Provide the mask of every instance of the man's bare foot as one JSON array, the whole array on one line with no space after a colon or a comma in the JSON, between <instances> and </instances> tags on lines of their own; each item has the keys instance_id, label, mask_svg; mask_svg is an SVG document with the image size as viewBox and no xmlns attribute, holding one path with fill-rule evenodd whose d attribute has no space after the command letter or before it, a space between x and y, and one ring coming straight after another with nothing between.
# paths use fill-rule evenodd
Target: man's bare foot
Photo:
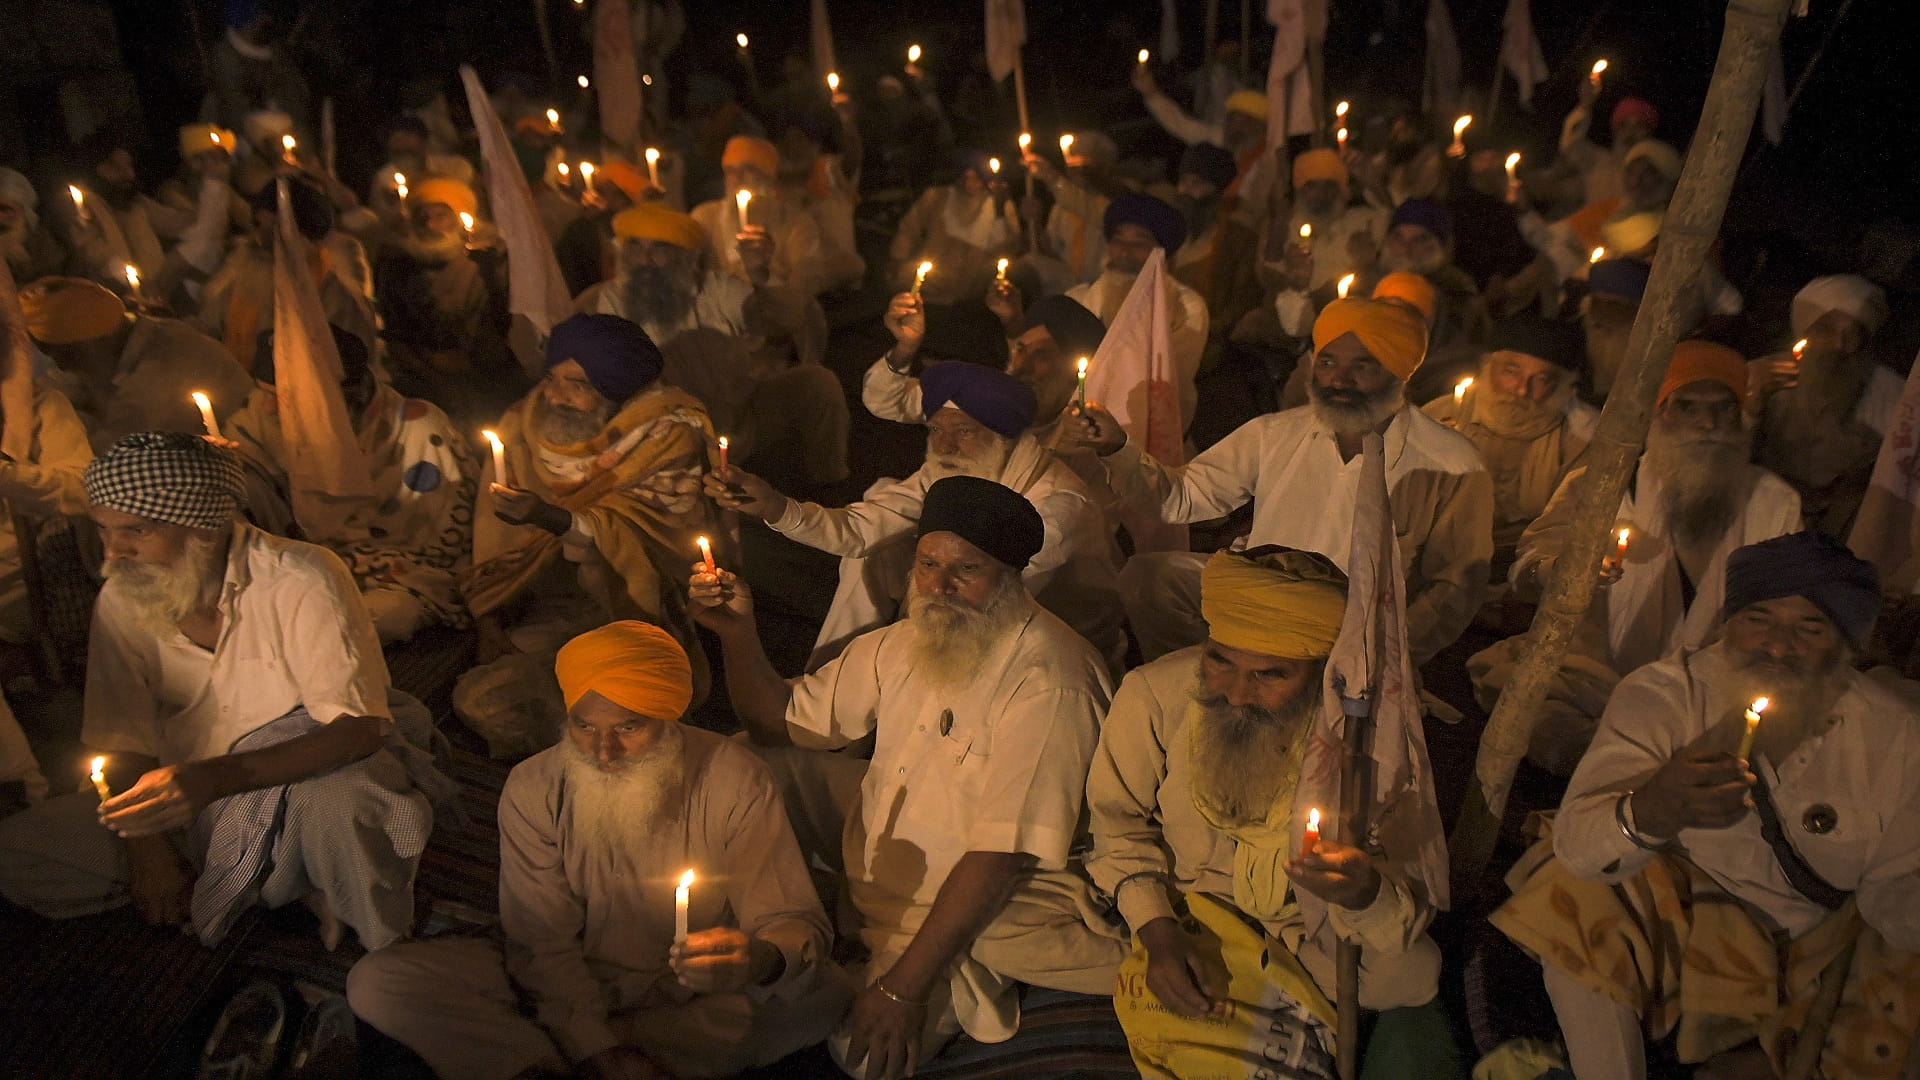
<instances>
[{"instance_id":1,"label":"man's bare foot","mask_svg":"<svg viewBox=\"0 0 1920 1080\"><path fill-rule=\"evenodd\" d=\"M333 951L340 945L344 935L344 926L333 912L323 892L316 890L307 895L302 901L311 910L319 921L319 936L324 948L329 952Z\"/></svg>"}]
</instances>

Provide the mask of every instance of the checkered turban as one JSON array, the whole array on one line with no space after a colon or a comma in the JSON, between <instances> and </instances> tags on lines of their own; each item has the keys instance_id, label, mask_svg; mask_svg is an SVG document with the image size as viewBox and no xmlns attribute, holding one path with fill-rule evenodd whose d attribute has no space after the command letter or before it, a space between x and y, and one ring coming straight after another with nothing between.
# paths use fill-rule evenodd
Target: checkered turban
<instances>
[{"instance_id":1,"label":"checkered turban","mask_svg":"<svg viewBox=\"0 0 1920 1080\"><path fill-rule=\"evenodd\" d=\"M198 529L221 529L230 525L240 509L244 484L242 466L236 453L193 434L146 431L124 436L86 467L83 477L86 497L94 505L152 520Z\"/></svg>"}]
</instances>

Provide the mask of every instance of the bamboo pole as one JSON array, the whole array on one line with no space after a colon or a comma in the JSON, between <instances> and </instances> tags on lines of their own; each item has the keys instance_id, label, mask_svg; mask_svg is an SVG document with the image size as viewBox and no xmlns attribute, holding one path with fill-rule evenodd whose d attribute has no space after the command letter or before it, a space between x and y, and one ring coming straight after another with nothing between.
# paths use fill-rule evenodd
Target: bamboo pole
<instances>
[{"instance_id":1,"label":"bamboo pole","mask_svg":"<svg viewBox=\"0 0 1920 1080\"><path fill-rule=\"evenodd\" d=\"M1719 54L1699 124L1665 221L1646 294L1628 339L1624 369L1602 412L1566 542L1533 623L1524 660L1497 703L1481 739L1474 778L1450 842L1456 895L1471 893L1492 854L1517 765L1527 749L1542 700L1591 602L1607 535L1648 430L1653 403L1710 245L1717 235L1742 152L1751 134L1767 67L1793 0L1730 0Z\"/></svg>"},{"instance_id":2,"label":"bamboo pole","mask_svg":"<svg viewBox=\"0 0 1920 1080\"><path fill-rule=\"evenodd\" d=\"M1346 699L1344 686L1340 690L1347 709L1345 776L1341 787L1347 825L1340 842L1363 849L1370 824L1367 812L1372 796L1371 742L1373 734L1372 705L1378 691L1377 678L1374 686L1367 687L1358 699ZM1361 951L1360 943L1342 937L1336 946L1336 1064L1340 1080L1356 1080L1359 1074L1361 1010L1358 997Z\"/></svg>"}]
</instances>

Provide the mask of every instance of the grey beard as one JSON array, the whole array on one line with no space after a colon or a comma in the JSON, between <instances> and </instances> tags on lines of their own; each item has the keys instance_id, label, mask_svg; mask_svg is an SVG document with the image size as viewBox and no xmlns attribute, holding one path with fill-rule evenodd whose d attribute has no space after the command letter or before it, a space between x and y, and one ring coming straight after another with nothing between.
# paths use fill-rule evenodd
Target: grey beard
<instances>
[{"instance_id":1,"label":"grey beard","mask_svg":"<svg viewBox=\"0 0 1920 1080\"><path fill-rule=\"evenodd\" d=\"M1355 391L1328 390L1309 382L1309 397L1316 415L1324 425L1338 435L1359 435L1378 429L1404 406L1404 383L1396 382L1386 389L1369 396Z\"/></svg>"},{"instance_id":2,"label":"grey beard","mask_svg":"<svg viewBox=\"0 0 1920 1080\"><path fill-rule=\"evenodd\" d=\"M597 435L611 419L611 408L606 406L583 411L542 401L538 416L538 432L541 439L550 445L567 446L587 441Z\"/></svg>"},{"instance_id":3,"label":"grey beard","mask_svg":"<svg viewBox=\"0 0 1920 1080\"><path fill-rule=\"evenodd\" d=\"M1671 535L1683 546L1710 547L1716 545L1742 509L1751 488L1752 478L1743 466L1749 459L1749 439L1743 431L1679 439L1657 421L1648 432L1646 457L1661 488L1661 508Z\"/></svg>"},{"instance_id":4,"label":"grey beard","mask_svg":"<svg viewBox=\"0 0 1920 1080\"><path fill-rule=\"evenodd\" d=\"M1536 430L1552 418L1563 417L1576 390L1570 381L1544 401L1505 394L1495 389L1490 382L1486 383L1475 405L1476 419L1497 435L1509 435Z\"/></svg>"},{"instance_id":5,"label":"grey beard","mask_svg":"<svg viewBox=\"0 0 1920 1080\"><path fill-rule=\"evenodd\" d=\"M177 631L180 622L195 611L213 604L224 570L214 565L215 540L191 535L186 541L184 553L176 566L165 566L128 559L112 559L103 564L101 572L108 582L107 586L133 605L136 619L143 629L159 637L169 636Z\"/></svg>"},{"instance_id":6,"label":"grey beard","mask_svg":"<svg viewBox=\"0 0 1920 1080\"><path fill-rule=\"evenodd\" d=\"M1222 696L1209 694L1197 683L1190 695L1198 707L1195 736L1191 746L1192 783L1236 825L1263 821L1271 810L1282 782L1295 778L1287 767L1299 742L1307 736L1313 713L1321 702L1320 679L1316 674L1295 697L1278 710L1228 704Z\"/></svg>"},{"instance_id":7,"label":"grey beard","mask_svg":"<svg viewBox=\"0 0 1920 1080\"><path fill-rule=\"evenodd\" d=\"M1803 727L1822 720L1843 689L1844 674L1851 666L1851 650L1844 645L1837 649L1824 665L1811 665L1791 656L1776 661L1763 652L1737 649L1728 644L1724 647L1736 673L1740 688L1736 698L1743 701L1765 696L1772 702L1763 723L1790 723Z\"/></svg>"},{"instance_id":8,"label":"grey beard","mask_svg":"<svg viewBox=\"0 0 1920 1080\"><path fill-rule=\"evenodd\" d=\"M621 278L619 285L622 308L633 321L654 326L676 326L685 320L692 309L697 293L693 284L680 275L652 266L635 267Z\"/></svg>"},{"instance_id":9,"label":"grey beard","mask_svg":"<svg viewBox=\"0 0 1920 1080\"><path fill-rule=\"evenodd\" d=\"M958 454L943 456L936 455L930 447L924 463L941 476L963 475L999 482L1011 453L1012 440L1000 439L992 446L975 455Z\"/></svg>"},{"instance_id":10,"label":"grey beard","mask_svg":"<svg viewBox=\"0 0 1920 1080\"><path fill-rule=\"evenodd\" d=\"M1019 575L1010 571L981 608L975 610L962 602L936 599L925 594L910 580L907 599L908 618L915 633L909 653L915 670L921 672L939 689L958 689L980 678L984 661L1025 616L1027 593Z\"/></svg>"},{"instance_id":11,"label":"grey beard","mask_svg":"<svg viewBox=\"0 0 1920 1080\"><path fill-rule=\"evenodd\" d=\"M616 850L648 835L663 824L677 820L677 806L673 797L679 793L682 774L684 736L677 722L668 724L658 742L644 756L626 761L613 770L602 769L596 759L563 734L561 742L568 799L567 809L575 841L595 850Z\"/></svg>"}]
</instances>

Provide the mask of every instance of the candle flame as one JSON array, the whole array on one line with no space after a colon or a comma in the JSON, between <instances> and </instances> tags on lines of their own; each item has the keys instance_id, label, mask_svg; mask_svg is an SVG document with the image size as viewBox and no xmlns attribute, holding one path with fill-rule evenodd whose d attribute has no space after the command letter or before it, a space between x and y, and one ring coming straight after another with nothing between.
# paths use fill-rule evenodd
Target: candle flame
<instances>
[{"instance_id":1,"label":"candle flame","mask_svg":"<svg viewBox=\"0 0 1920 1080\"><path fill-rule=\"evenodd\" d=\"M1454 388L1453 394L1456 401L1463 399L1464 395L1471 387L1475 380L1471 375L1460 380Z\"/></svg>"},{"instance_id":2,"label":"candle flame","mask_svg":"<svg viewBox=\"0 0 1920 1080\"><path fill-rule=\"evenodd\" d=\"M917 280L922 281L929 275L934 265L931 261L922 261L917 268Z\"/></svg>"},{"instance_id":3,"label":"candle flame","mask_svg":"<svg viewBox=\"0 0 1920 1080\"><path fill-rule=\"evenodd\" d=\"M545 116L550 127L557 127L559 123L560 117L558 111L552 107L545 110Z\"/></svg>"},{"instance_id":4,"label":"candle flame","mask_svg":"<svg viewBox=\"0 0 1920 1080\"><path fill-rule=\"evenodd\" d=\"M577 77L577 85L582 89L588 89L590 85L590 80L587 75L583 74Z\"/></svg>"},{"instance_id":5,"label":"candle flame","mask_svg":"<svg viewBox=\"0 0 1920 1080\"><path fill-rule=\"evenodd\" d=\"M105 756L96 756L91 759L90 766L90 778L93 782L98 783L104 780L104 768L106 761Z\"/></svg>"},{"instance_id":6,"label":"candle flame","mask_svg":"<svg viewBox=\"0 0 1920 1080\"><path fill-rule=\"evenodd\" d=\"M1307 826L1309 830L1318 831L1321 821L1321 811L1317 808L1309 808L1308 821Z\"/></svg>"},{"instance_id":7,"label":"candle flame","mask_svg":"<svg viewBox=\"0 0 1920 1080\"><path fill-rule=\"evenodd\" d=\"M210 140L212 144L217 146L221 144L221 134L217 131L210 132Z\"/></svg>"},{"instance_id":8,"label":"candle flame","mask_svg":"<svg viewBox=\"0 0 1920 1080\"><path fill-rule=\"evenodd\" d=\"M1590 264L1596 264L1606 258L1607 250L1604 246L1599 247L1595 247L1590 254L1589 260Z\"/></svg>"},{"instance_id":9,"label":"candle flame","mask_svg":"<svg viewBox=\"0 0 1920 1080\"><path fill-rule=\"evenodd\" d=\"M82 206L84 202L84 196L81 190L75 185L68 185L68 191L72 200L77 207Z\"/></svg>"},{"instance_id":10,"label":"candle flame","mask_svg":"<svg viewBox=\"0 0 1920 1080\"><path fill-rule=\"evenodd\" d=\"M504 446L502 441L496 432L490 429L483 429L481 433L483 437L489 444L492 449L496 451L504 451Z\"/></svg>"},{"instance_id":11,"label":"candle flame","mask_svg":"<svg viewBox=\"0 0 1920 1080\"><path fill-rule=\"evenodd\" d=\"M641 79L644 86L652 86L653 81L650 74L642 74Z\"/></svg>"},{"instance_id":12,"label":"candle flame","mask_svg":"<svg viewBox=\"0 0 1920 1080\"><path fill-rule=\"evenodd\" d=\"M1001 170L1002 164L1000 159L996 157L991 157L988 161L990 172L997 175Z\"/></svg>"},{"instance_id":13,"label":"candle flame","mask_svg":"<svg viewBox=\"0 0 1920 1080\"><path fill-rule=\"evenodd\" d=\"M743 50L748 48L749 42L748 36L743 33L737 33L735 37L736 43L739 48Z\"/></svg>"},{"instance_id":14,"label":"candle flame","mask_svg":"<svg viewBox=\"0 0 1920 1080\"><path fill-rule=\"evenodd\" d=\"M645 151L645 157L649 165L657 164L661 156L660 151L654 147L647 147Z\"/></svg>"},{"instance_id":15,"label":"candle flame","mask_svg":"<svg viewBox=\"0 0 1920 1080\"><path fill-rule=\"evenodd\" d=\"M735 199L738 212L744 225L747 211L753 196L751 191L742 189L736 193Z\"/></svg>"},{"instance_id":16,"label":"candle flame","mask_svg":"<svg viewBox=\"0 0 1920 1080\"><path fill-rule=\"evenodd\" d=\"M1077 364L1077 372L1080 377L1084 378L1088 372L1089 362L1089 358L1083 356L1078 359Z\"/></svg>"},{"instance_id":17,"label":"candle flame","mask_svg":"<svg viewBox=\"0 0 1920 1080\"><path fill-rule=\"evenodd\" d=\"M288 153L292 153L295 149L297 144L294 136L290 134L282 135L281 142L284 150Z\"/></svg>"},{"instance_id":18,"label":"candle flame","mask_svg":"<svg viewBox=\"0 0 1920 1080\"><path fill-rule=\"evenodd\" d=\"M996 271L999 276L1004 277L1006 271L1009 265L1009 260L1004 257L997 259Z\"/></svg>"},{"instance_id":19,"label":"candle flame","mask_svg":"<svg viewBox=\"0 0 1920 1080\"><path fill-rule=\"evenodd\" d=\"M1462 115L1454 121L1452 130L1455 139L1458 140L1467 128L1469 127L1473 120L1472 115Z\"/></svg>"},{"instance_id":20,"label":"candle flame","mask_svg":"<svg viewBox=\"0 0 1920 1080\"><path fill-rule=\"evenodd\" d=\"M571 175L571 170L569 164L563 161L557 165L557 169L558 175L563 179L568 179Z\"/></svg>"},{"instance_id":21,"label":"candle flame","mask_svg":"<svg viewBox=\"0 0 1920 1080\"><path fill-rule=\"evenodd\" d=\"M1336 105L1335 112L1336 119L1344 120L1350 110L1350 102L1343 100Z\"/></svg>"},{"instance_id":22,"label":"candle flame","mask_svg":"<svg viewBox=\"0 0 1920 1080\"><path fill-rule=\"evenodd\" d=\"M397 171L392 174L394 182L397 188L406 186L407 182L406 176L402 173Z\"/></svg>"},{"instance_id":23,"label":"candle flame","mask_svg":"<svg viewBox=\"0 0 1920 1080\"><path fill-rule=\"evenodd\" d=\"M1630 527L1623 527L1618 530L1617 536L1618 544L1624 546L1628 544L1631 533Z\"/></svg>"},{"instance_id":24,"label":"candle flame","mask_svg":"<svg viewBox=\"0 0 1920 1080\"><path fill-rule=\"evenodd\" d=\"M584 180L591 181L595 168L592 162L588 161L584 161L580 163L580 171Z\"/></svg>"},{"instance_id":25,"label":"candle flame","mask_svg":"<svg viewBox=\"0 0 1920 1080\"><path fill-rule=\"evenodd\" d=\"M1356 274L1350 272L1342 276L1337 283L1337 294L1339 298L1343 299L1347 298L1350 290L1356 279Z\"/></svg>"},{"instance_id":26,"label":"candle flame","mask_svg":"<svg viewBox=\"0 0 1920 1080\"><path fill-rule=\"evenodd\" d=\"M1509 171L1514 170L1521 161L1522 155L1516 151L1510 153L1505 160L1505 168Z\"/></svg>"},{"instance_id":27,"label":"candle flame","mask_svg":"<svg viewBox=\"0 0 1920 1080\"><path fill-rule=\"evenodd\" d=\"M140 288L141 280L140 274L138 269L134 264L128 263L124 269L125 277L130 287L136 291Z\"/></svg>"},{"instance_id":28,"label":"candle flame","mask_svg":"<svg viewBox=\"0 0 1920 1080\"><path fill-rule=\"evenodd\" d=\"M463 211L458 214L464 231L471 232L475 224L475 220L472 214Z\"/></svg>"},{"instance_id":29,"label":"candle flame","mask_svg":"<svg viewBox=\"0 0 1920 1080\"><path fill-rule=\"evenodd\" d=\"M1749 707L1748 712L1756 717L1760 714L1767 710L1770 705L1770 699L1764 696L1754 700Z\"/></svg>"},{"instance_id":30,"label":"candle flame","mask_svg":"<svg viewBox=\"0 0 1920 1080\"><path fill-rule=\"evenodd\" d=\"M907 52L907 59L910 64L917 64L923 54L920 44L911 44Z\"/></svg>"},{"instance_id":31,"label":"candle flame","mask_svg":"<svg viewBox=\"0 0 1920 1080\"><path fill-rule=\"evenodd\" d=\"M1063 156L1071 153L1071 149L1075 140L1074 134L1068 133L1060 136L1059 143Z\"/></svg>"},{"instance_id":32,"label":"candle flame","mask_svg":"<svg viewBox=\"0 0 1920 1080\"><path fill-rule=\"evenodd\" d=\"M1139 64L1144 65L1149 62L1150 54L1148 49L1140 49L1137 58Z\"/></svg>"},{"instance_id":33,"label":"candle flame","mask_svg":"<svg viewBox=\"0 0 1920 1080\"><path fill-rule=\"evenodd\" d=\"M1303 223L1299 229L1299 236L1303 241L1310 240L1312 233L1312 227L1310 223Z\"/></svg>"},{"instance_id":34,"label":"candle flame","mask_svg":"<svg viewBox=\"0 0 1920 1080\"><path fill-rule=\"evenodd\" d=\"M840 84L840 78L836 72L829 72L826 77L826 82L831 92L837 92Z\"/></svg>"},{"instance_id":35,"label":"candle flame","mask_svg":"<svg viewBox=\"0 0 1920 1080\"><path fill-rule=\"evenodd\" d=\"M202 410L206 410L211 408L210 400L207 394L201 391L193 391L190 396L196 407Z\"/></svg>"},{"instance_id":36,"label":"candle flame","mask_svg":"<svg viewBox=\"0 0 1920 1080\"><path fill-rule=\"evenodd\" d=\"M1598 79L1608 67L1608 61L1604 58L1599 60L1592 66L1591 73L1591 77Z\"/></svg>"},{"instance_id":37,"label":"candle flame","mask_svg":"<svg viewBox=\"0 0 1920 1080\"><path fill-rule=\"evenodd\" d=\"M1032 137L1030 133L1026 132L1022 132L1018 139L1018 144L1023 151L1029 147L1032 141ZM70 189L75 191L76 202L79 197L76 189Z\"/></svg>"},{"instance_id":38,"label":"candle flame","mask_svg":"<svg viewBox=\"0 0 1920 1080\"><path fill-rule=\"evenodd\" d=\"M1343 126L1336 131L1336 138L1339 143L1343 145L1347 140L1349 136L1349 129Z\"/></svg>"},{"instance_id":39,"label":"candle flame","mask_svg":"<svg viewBox=\"0 0 1920 1080\"><path fill-rule=\"evenodd\" d=\"M704 556L710 554L710 542L708 537L701 535L696 538L696 544L699 548Z\"/></svg>"},{"instance_id":40,"label":"candle flame","mask_svg":"<svg viewBox=\"0 0 1920 1080\"><path fill-rule=\"evenodd\" d=\"M1808 339L1802 338L1795 343L1792 347L1792 353L1795 359L1800 359L1808 347L1810 343Z\"/></svg>"},{"instance_id":41,"label":"candle flame","mask_svg":"<svg viewBox=\"0 0 1920 1080\"><path fill-rule=\"evenodd\" d=\"M681 890L688 890L695 881L695 873L693 869L689 868L680 876L677 887Z\"/></svg>"}]
</instances>

